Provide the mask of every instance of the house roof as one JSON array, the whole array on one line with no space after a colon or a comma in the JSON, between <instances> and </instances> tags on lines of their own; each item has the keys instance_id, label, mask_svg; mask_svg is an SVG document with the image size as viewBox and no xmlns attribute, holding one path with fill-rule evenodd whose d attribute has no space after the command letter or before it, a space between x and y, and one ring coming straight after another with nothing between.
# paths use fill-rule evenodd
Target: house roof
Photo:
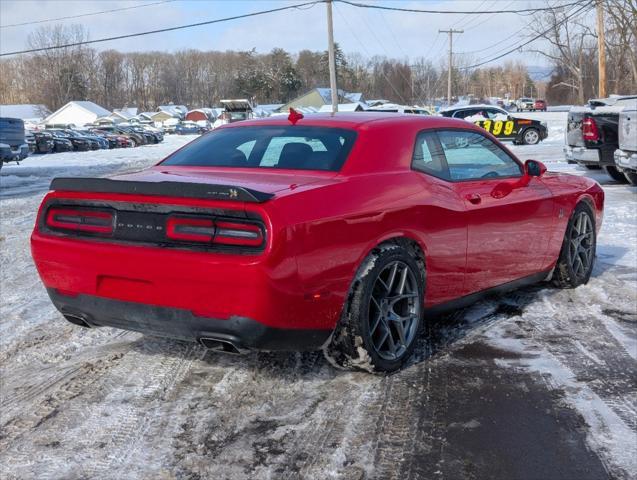
<instances>
[{"instance_id":1,"label":"house roof","mask_svg":"<svg viewBox=\"0 0 637 480\"><path fill-rule=\"evenodd\" d=\"M70 101L67 105L76 105L98 116L98 117L105 116L109 115L111 112L100 106L92 102L88 101ZM66 105L62 107L63 109Z\"/></svg>"},{"instance_id":2,"label":"house roof","mask_svg":"<svg viewBox=\"0 0 637 480\"><path fill-rule=\"evenodd\" d=\"M18 118L24 120L38 120L43 118L50 114L50 112L44 105L32 104L19 104L15 105L0 105L0 116L3 117Z\"/></svg>"},{"instance_id":3,"label":"house roof","mask_svg":"<svg viewBox=\"0 0 637 480\"><path fill-rule=\"evenodd\" d=\"M158 111L163 111L170 114L174 116L180 117L188 112L188 108L184 105L164 105L158 107Z\"/></svg>"}]
</instances>

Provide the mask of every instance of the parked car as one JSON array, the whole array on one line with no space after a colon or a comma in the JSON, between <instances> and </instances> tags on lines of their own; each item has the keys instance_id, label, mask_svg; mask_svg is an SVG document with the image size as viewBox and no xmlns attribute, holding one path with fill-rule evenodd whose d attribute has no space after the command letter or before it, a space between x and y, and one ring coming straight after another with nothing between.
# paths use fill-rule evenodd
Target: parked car
<instances>
[{"instance_id":1,"label":"parked car","mask_svg":"<svg viewBox=\"0 0 637 480\"><path fill-rule=\"evenodd\" d=\"M28 156L30 152L28 144L25 137L25 133L24 122L20 119L4 117L0 117L0 169L3 163L12 161L19 162Z\"/></svg>"},{"instance_id":2,"label":"parked car","mask_svg":"<svg viewBox=\"0 0 637 480\"><path fill-rule=\"evenodd\" d=\"M175 128L175 133L179 135L189 135L198 134L202 133L200 126L193 122L182 122L177 124Z\"/></svg>"},{"instance_id":3,"label":"parked car","mask_svg":"<svg viewBox=\"0 0 637 480\"><path fill-rule=\"evenodd\" d=\"M145 145L147 142L146 137L126 127L115 126L109 125L99 126L99 131L106 132L126 137L134 146Z\"/></svg>"},{"instance_id":4,"label":"parked car","mask_svg":"<svg viewBox=\"0 0 637 480\"><path fill-rule=\"evenodd\" d=\"M367 111L382 112L399 113L414 114L427 115L431 115L431 112L423 108L415 106L403 105L395 104L391 103L387 103L368 108Z\"/></svg>"},{"instance_id":5,"label":"parked car","mask_svg":"<svg viewBox=\"0 0 637 480\"><path fill-rule=\"evenodd\" d=\"M56 137L65 139L70 141L75 151L83 151L96 150L100 148L99 143L87 137L84 137L78 134L79 135L72 134L70 130L62 129L47 129L52 135Z\"/></svg>"},{"instance_id":6,"label":"parked car","mask_svg":"<svg viewBox=\"0 0 637 480\"><path fill-rule=\"evenodd\" d=\"M628 182L632 185L637 185L637 108L625 109L619 114L618 139L618 144L619 148L614 151L614 158L616 166L625 176Z\"/></svg>"},{"instance_id":7,"label":"parked car","mask_svg":"<svg viewBox=\"0 0 637 480\"><path fill-rule=\"evenodd\" d=\"M534 99L527 97L523 97L518 99L515 103L516 107L518 111L531 110L533 110L535 102Z\"/></svg>"},{"instance_id":8,"label":"parked car","mask_svg":"<svg viewBox=\"0 0 637 480\"><path fill-rule=\"evenodd\" d=\"M99 135L107 139L111 148L121 148L134 147L134 142L130 138L124 135L114 132L110 131L105 131L98 128L93 128L90 130L94 135Z\"/></svg>"},{"instance_id":9,"label":"parked car","mask_svg":"<svg viewBox=\"0 0 637 480\"><path fill-rule=\"evenodd\" d=\"M104 149L109 149L110 147L109 141L103 137L95 134L89 130L72 130L68 132L72 135L84 137L93 140L99 144L99 148Z\"/></svg>"},{"instance_id":10,"label":"parked car","mask_svg":"<svg viewBox=\"0 0 637 480\"><path fill-rule=\"evenodd\" d=\"M347 367L381 371L395 370L408 360L427 316L463 305L492 293L551 278L555 286L571 288L588 282L595 259L596 236L601 224L604 192L596 182L585 177L549 172L539 160L522 161L483 129L464 121L431 116L372 113L276 117L228 124L198 138L146 171L106 178L56 178L43 200L30 243L36 268L56 308L72 323L86 327L109 326L196 341L211 349L238 353L248 350L323 350L331 361Z\"/></svg>"},{"instance_id":11,"label":"parked car","mask_svg":"<svg viewBox=\"0 0 637 480\"><path fill-rule=\"evenodd\" d=\"M57 136L51 133L47 132L41 132L34 134L36 136L43 135L41 136L50 135L54 143L54 152L65 152L74 150L74 145L70 139L61 136Z\"/></svg>"},{"instance_id":12,"label":"parked car","mask_svg":"<svg viewBox=\"0 0 637 480\"><path fill-rule=\"evenodd\" d=\"M30 149L32 153L37 153L41 154L54 152L55 146L53 137L50 133L34 132L27 132L27 140L29 144Z\"/></svg>"},{"instance_id":13,"label":"parked car","mask_svg":"<svg viewBox=\"0 0 637 480\"><path fill-rule=\"evenodd\" d=\"M537 111L546 111L547 109L547 104L545 100L540 99L536 99L532 110Z\"/></svg>"},{"instance_id":14,"label":"parked car","mask_svg":"<svg viewBox=\"0 0 637 480\"><path fill-rule=\"evenodd\" d=\"M566 144L564 148L565 155L568 163L577 164L590 169L596 169L603 168L610 177L621 183L627 183L626 176L615 166L614 151L619 148L618 139L618 126L620 112L625 108L637 108L637 96L614 96L603 99L595 99L589 100L588 105L572 107L568 113L566 137Z\"/></svg>"},{"instance_id":15,"label":"parked car","mask_svg":"<svg viewBox=\"0 0 637 480\"><path fill-rule=\"evenodd\" d=\"M442 116L462 119L474 123L488 131L500 140L513 141L514 144L534 145L545 139L548 135L547 123L541 121L515 117L511 115L505 109L491 105L481 104L483 105L475 105L452 107L439 112Z\"/></svg>"}]
</instances>

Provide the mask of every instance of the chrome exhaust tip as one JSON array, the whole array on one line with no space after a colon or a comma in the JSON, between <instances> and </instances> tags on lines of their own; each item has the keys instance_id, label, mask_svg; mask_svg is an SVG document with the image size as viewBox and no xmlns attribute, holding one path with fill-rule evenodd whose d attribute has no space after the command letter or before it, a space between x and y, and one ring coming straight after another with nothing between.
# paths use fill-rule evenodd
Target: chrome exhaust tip
<instances>
[{"instance_id":1,"label":"chrome exhaust tip","mask_svg":"<svg viewBox=\"0 0 637 480\"><path fill-rule=\"evenodd\" d=\"M75 325L76 325L87 328L91 328L91 326L86 320L86 319L78 315L65 313L63 315L66 320Z\"/></svg>"},{"instance_id":2,"label":"chrome exhaust tip","mask_svg":"<svg viewBox=\"0 0 637 480\"><path fill-rule=\"evenodd\" d=\"M243 354L247 352L247 350L238 346L233 342L227 339L218 338L210 337L200 337L198 342L206 348L210 350L237 355Z\"/></svg>"}]
</instances>

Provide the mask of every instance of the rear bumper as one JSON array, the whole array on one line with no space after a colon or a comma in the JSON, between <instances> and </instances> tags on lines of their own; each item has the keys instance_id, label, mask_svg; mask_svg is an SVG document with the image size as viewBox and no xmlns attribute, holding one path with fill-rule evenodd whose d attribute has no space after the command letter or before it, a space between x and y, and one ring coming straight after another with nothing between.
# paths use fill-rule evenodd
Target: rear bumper
<instances>
[{"instance_id":1,"label":"rear bumper","mask_svg":"<svg viewBox=\"0 0 637 480\"><path fill-rule=\"evenodd\" d=\"M568 163L588 164L595 165L600 165L600 157L599 150L595 149L588 149L584 147L572 146L566 145L564 149L565 156Z\"/></svg>"},{"instance_id":2,"label":"rear bumper","mask_svg":"<svg viewBox=\"0 0 637 480\"><path fill-rule=\"evenodd\" d=\"M614 159L616 164L620 169L625 170L630 170L637 171L637 152L629 152L621 149L617 149L614 153Z\"/></svg>"},{"instance_id":3,"label":"rear bumper","mask_svg":"<svg viewBox=\"0 0 637 480\"><path fill-rule=\"evenodd\" d=\"M107 326L189 341L201 342L201 338L225 341L231 343L240 349L273 351L278 350L299 351L320 349L329 338L332 330L306 329L288 329L269 327L249 318L234 316L225 320L196 316L190 310L149 305L133 302L128 302L88 295L67 296L59 293L54 289L48 288L48 293L56 308L65 316L80 318L91 327Z\"/></svg>"}]
</instances>

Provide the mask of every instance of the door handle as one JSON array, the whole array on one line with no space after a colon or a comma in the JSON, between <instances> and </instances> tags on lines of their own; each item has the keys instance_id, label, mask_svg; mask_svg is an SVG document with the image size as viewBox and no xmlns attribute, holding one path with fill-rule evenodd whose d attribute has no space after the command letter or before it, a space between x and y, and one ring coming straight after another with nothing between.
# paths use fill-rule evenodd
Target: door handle
<instances>
[{"instance_id":1,"label":"door handle","mask_svg":"<svg viewBox=\"0 0 637 480\"><path fill-rule=\"evenodd\" d=\"M475 205L477 205L481 203L481 196L478 194L467 194L465 198L471 203Z\"/></svg>"}]
</instances>

